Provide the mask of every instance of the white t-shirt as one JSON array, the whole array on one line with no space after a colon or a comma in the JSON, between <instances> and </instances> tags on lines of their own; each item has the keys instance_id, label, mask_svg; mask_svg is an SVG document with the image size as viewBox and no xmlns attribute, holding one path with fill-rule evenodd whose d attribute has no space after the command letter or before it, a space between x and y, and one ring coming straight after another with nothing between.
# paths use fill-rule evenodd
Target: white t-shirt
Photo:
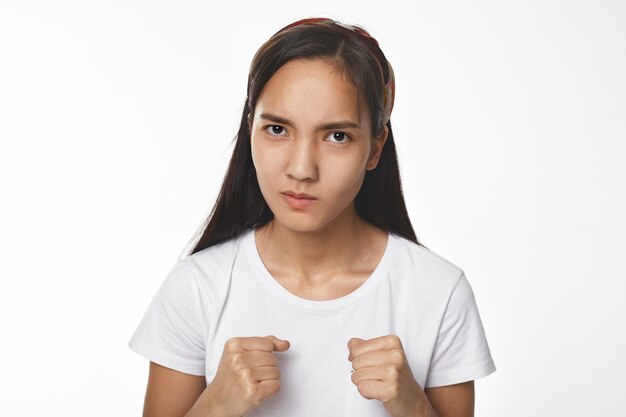
<instances>
[{"instance_id":1,"label":"white t-shirt","mask_svg":"<svg viewBox=\"0 0 626 417\"><path fill-rule=\"evenodd\" d=\"M274 352L281 375L281 388L277 394L263 401L251 415L256 417L331 416L387 417L382 402L363 398L351 380L352 365L348 358L347 341L353 337L368 339L391 334L399 335L413 376L422 388L442 386L478 379L494 372L496 368L492 359L473 292L463 270L429 250L391 232L383 257L370 277L354 291L337 299L318 301L301 298L291 293L273 278L261 260L254 238L253 229L246 229L236 237L198 252L179 261L166 277L129 342L131 349L153 362L189 374L206 376L207 385L214 377L226 342L229 338L272 335L290 342L290 348L283 352Z\"/></svg>"}]
</instances>

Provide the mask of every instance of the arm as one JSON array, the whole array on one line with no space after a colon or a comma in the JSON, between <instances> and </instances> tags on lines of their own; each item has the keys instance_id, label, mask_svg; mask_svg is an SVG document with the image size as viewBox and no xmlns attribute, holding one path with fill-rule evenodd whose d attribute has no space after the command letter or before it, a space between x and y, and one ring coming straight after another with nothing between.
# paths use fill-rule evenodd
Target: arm
<instances>
[{"instance_id":1,"label":"arm","mask_svg":"<svg viewBox=\"0 0 626 417\"><path fill-rule=\"evenodd\" d=\"M290 346L289 342L271 335L264 337L235 337L227 339L216 375L208 386L205 383L205 376L197 376L184 373L150 362L150 374L146 396L143 417L227 417L247 415L265 399L276 394L280 388L280 370L275 366L277 360L272 352L288 350Z\"/></svg>"},{"instance_id":2,"label":"arm","mask_svg":"<svg viewBox=\"0 0 626 417\"><path fill-rule=\"evenodd\" d=\"M474 388L474 380L452 385L424 389L425 394L432 408L431 414L426 414L427 417L474 417L474 405L475 401Z\"/></svg>"},{"instance_id":3,"label":"arm","mask_svg":"<svg viewBox=\"0 0 626 417\"><path fill-rule=\"evenodd\" d=\"M144 404L143 417L183 417L192 407L205 389L206 385L204 376L197 376L184 373L150 362L150 367L149 376Z\"/></svg>"}]
</instances>

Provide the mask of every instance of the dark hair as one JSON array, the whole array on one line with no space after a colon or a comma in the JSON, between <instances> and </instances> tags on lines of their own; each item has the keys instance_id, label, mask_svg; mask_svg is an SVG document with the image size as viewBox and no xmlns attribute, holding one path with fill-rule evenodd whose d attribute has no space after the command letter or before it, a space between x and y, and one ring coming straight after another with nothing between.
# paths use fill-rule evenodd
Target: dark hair
<instances>
[{"instance_id":1,"label":"dark hair","mask_svg":"<svg viewBox=\"0 0 626 417\"><path fill-rule=\"evenodd\" d=\"M383 95L386 72L380 70L386 67L386 59L377 44L364 29L359 27L359 33L339 24L297 24L303 20L288 25L277 32L259 48L251 63L248 80L247 93L235 146L219 195L210 215L203 223L201 236L189 255L239 235L245 229L260 227L272 220L274 216L261 193L251 155L251 126L257 101L264 86L276 71L287 62L296 59L326 60L332 62L356 88L360 104L365 104L371 115L373 138L382 132L384 120ZM408 215L403 195L391 122L387 121L388 135L376 168L366 172L362 186L355 199L355 209L360 217L372 224L424 246L417 239Z\"/></svg>"}]
</instances>

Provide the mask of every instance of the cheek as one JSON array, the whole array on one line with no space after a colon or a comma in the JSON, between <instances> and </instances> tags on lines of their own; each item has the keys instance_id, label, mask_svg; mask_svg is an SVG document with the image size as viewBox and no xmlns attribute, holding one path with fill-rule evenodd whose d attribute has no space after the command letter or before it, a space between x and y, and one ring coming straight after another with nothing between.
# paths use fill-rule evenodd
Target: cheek
<instances>
[{"instance_id":1,"label":"cheek","mask_svg":"<svg viewBox=\"0 0 626 417\"><path fill-rule=\"evenodd\" d=\"M280 154L276 152L272 152L268 147L264 147L252 139L251 150L252 161L256 171L257 179L262 190L265 188L265 184L278 178L280 167Z\"/></svg>"},{"instance_id":2,"label":"cheek","mask_svg":"<svg viewBox=\"0 0 626 417\"><path fill-rule=\"evenodd\" d=\"M326 179L325 183L329 190L339 198L348 200L354 197L360 189L365 175L365 162L356 158L334 160L330 157L323 168L323 173Z\"/></svg>"}]
</instances>

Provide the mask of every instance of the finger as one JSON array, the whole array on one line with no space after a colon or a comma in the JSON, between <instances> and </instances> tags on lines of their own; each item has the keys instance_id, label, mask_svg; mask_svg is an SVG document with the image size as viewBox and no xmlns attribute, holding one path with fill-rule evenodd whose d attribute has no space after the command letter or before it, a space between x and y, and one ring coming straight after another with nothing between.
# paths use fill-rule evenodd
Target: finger
<instances>
[{"instance_id":1,"label":"finger","mask_svg":"<svg viewBox=\"0 0 626 417\"><path fill-rule=\"evenodd\" d=\"M366 340L361 342L362 339L354 338L350 339L348 343L348 347L350 351L349 360L351 360L355 357L365 352L377 350L383 350L397 348L402 348L401 342L398 336L393 334L388 335Z\"/></svg>"},{"instance_id":2,"label":"finger","mask_svg":"<svg viewBox=\"0 0 626 417\"><path fill-rule=\"evenodd\" d=\"M271 380L266 380L258 382L258 386L261 391L262 398L267 398L277 394L280 389L280 380L269 379Z\"/></svg>"},{"instance_id":3,"label":"finger","mask_svg":"<svg viewBox=\"0 0 626 417\"><path fill-rule=\"evenodd\" d=\"M367 380L382 381L389 377L390 370L385 367L378 366L374 367L367 367L359 369L355 371L351 374L351 378L352 382L356 385L363 381Z\"/></svg>"},{"instance_id":4,"label":"finger","mask_svg":"<svg viewBox=\"0 0 626 417\"><path fill-rule=\"evenodd\" d=\"M275 355L269 352L261 351L243 351L242 353L244 361L248 365L253 367L268 366L276 366L277 362L277 359Z\"/></svg>"},{"instance_id":5,"label":"finger","mask_svg":"<svg viewBox=\"0 0 626 417\"><path fill-rule=\"evenodd\" d=\"M240 370L257 367L268 366L275 366L277 362L275 355L269 352L261 351L254 351L236 350L236 351L227 353L224 357L229 367L234 370Z\"/></svg>"},{"instance_id":6,"label":"finger","mask_svg":"<svg viewBox=\"0 0 626 417\"><path fill-rule=\"evenodd\" d=\"M268 336L264 338L271 340L273 344L273 350L276 351L286 351L290 346L290 342L286 340L279 339L276 337L272 335Z\"/></svg>"},{"instance_id":7,"label":"finger","mask_svg":"<svg viewBox=\"0 0 626 417\"><path fill-rule=\"evenodd\" d=\"M270 352L274 350L286 350L289 346L289 342L281 340L273 336L266 337L235 337L228 339L225 345L225 351L232 353L240 350L251 351L263 351Z\"/></svg>"},{"instance_id":8,"label":"finger","mask_svg":"<svg viewBox=\"0 0 626 417\"><path fill-rule=\"evenodd\" d=\"M263 366L261 367L255 367L249 368L251 376L255 382L270 380L279 380L281 375L280 371L277 367L271 366Z\"/></svg>"},{"instance_id":9,"label":"finger","mask_svg":"<svg viewBox=\"0 0 626 417\"><path fill-rule=\"evenodd\" d=\"M352 368L355 370L365 367L393 365L400 367L404 364L405 359L403 350L395 348L397 349L380 350L370 351L362 353L352 359Z\"/></svg>"},{"instance_id":10,"label":"finger","mask_svg":"<svg viewBox=\"0 0 626 417\"><path fill-rule=\"evenodd\" d=\"M362 397L369 399L374 399L384 401L389 397L389 387L383 382L376 380L365 380L360 382L357 386L358 390Z\"/></svg>"}]
</instances>

